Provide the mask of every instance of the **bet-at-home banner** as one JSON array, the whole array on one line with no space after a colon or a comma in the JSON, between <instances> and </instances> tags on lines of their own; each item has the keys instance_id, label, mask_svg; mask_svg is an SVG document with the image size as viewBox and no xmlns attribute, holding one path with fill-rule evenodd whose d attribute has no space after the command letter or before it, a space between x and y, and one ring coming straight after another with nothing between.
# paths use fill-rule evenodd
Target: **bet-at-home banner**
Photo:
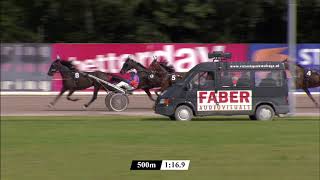
<instances>
[{"instance_id":1,"label":"bet-at-home banner","mask_svg":"<svg viewBox=\"0 0 320 180\"><path fill-rule=\"evenodd\" d=\"M120 70L126 58L129 56L133 59L141 63L142 65L147 67L153 61L153 56L157 56L160 59L165 59L174 67L177 72L186 72L199 63L208 61L208 53L214 51L232 52L232 57L230 61L247 61L247 52L248 46L245 44L215 44L177 43L170 44L162 43L145 43L147 44L140 43L138 44L53 44L52 55L52 59L55 59L58 54L63 60L72 60L77 67L82 71L95 71L97 70L112 73L119 73ZM58 74L54 79L52 86L54 91L58 91L61 87L61 80L60 82Z\"/></svg>"}]
</instances>

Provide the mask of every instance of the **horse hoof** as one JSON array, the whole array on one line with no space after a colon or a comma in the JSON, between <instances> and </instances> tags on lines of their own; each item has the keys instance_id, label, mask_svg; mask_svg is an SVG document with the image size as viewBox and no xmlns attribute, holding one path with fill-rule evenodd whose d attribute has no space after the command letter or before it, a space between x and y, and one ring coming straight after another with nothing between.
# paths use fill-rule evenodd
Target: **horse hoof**
<instances>
[{"instance_id":1,"label":"horse hoof","mask_svg":"<svg viewBox=\"0 0 320 180\"><path fill-rule=\"evenodd\" d=\"M84 104L82 107L83 110L86 110L87 108L86 104L85 106Z\"/></svg>"},{"instance_id":2,"label":"horse hoof","mask_svg":"<svg viewBox=\"0 0 320 180\"><path fill-rule=\"evenodd\" d=\"M73 99L71 98L67 98L67 100L72 101L77 101L81 99L78 98Z\"/></svg>"},{"instance_id":3,"label":"horse hoof","mask_svg":"<svg viewBox=\"0 0 320 180\"><path fill-rule=\"evenodd\" d=\"M49 103L48 106L50 108L54 108L54 105L51 103Z\"/></svg>"}]
</instances>

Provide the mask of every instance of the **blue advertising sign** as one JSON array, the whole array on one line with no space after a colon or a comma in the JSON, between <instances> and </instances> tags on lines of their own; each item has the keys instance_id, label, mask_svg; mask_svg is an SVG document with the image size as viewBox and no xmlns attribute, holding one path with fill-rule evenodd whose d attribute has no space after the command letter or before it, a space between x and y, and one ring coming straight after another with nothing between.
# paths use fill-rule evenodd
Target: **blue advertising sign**
<instances>
[{"instance_id":1,"label":"blue advertising sign","mask_svg":"<svg viewBox=\"0 0 320 180\"><path fill-rule=\"evenodd\" d=\"M289 58L288 53L288 45L286 44L250 44L248 54L248 59L251 61L281 61L285 60ZM296 57L296 62L304 67L308 70L313 70L319 72L320 72L320 44L298 44L297 46ZM313 92L319 92L320 88L318 87L319 88L315 88L309 89Z\"/></svg>"},{"instance_id":2,"label":"blue advertising sign","mask_svg":"<svg viewBox=\"0 0 320 180\"><path fill-rule=\"evenodd\" d=\"M282 61L288 58L288 48L287 44L250 44L249 51L249 55L248 59L252 61ZM314 69L312 70L320 71L320 44L298 44L296 53L297 63L307 68Z\"/></svg>"}]
</instances>

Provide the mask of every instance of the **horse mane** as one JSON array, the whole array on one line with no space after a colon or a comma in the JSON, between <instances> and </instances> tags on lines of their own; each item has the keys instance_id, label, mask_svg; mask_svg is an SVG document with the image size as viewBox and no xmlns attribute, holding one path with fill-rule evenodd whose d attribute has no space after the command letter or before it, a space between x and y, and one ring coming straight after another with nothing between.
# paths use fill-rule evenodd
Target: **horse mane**
<instances>
[{"instance_id":1,"label":"horse mane","mask_svg":"<svg viewBox=\"0 0 320 180\"><path fill-rule=\"evenodd\" d=\"M139 66L144 69L146 69L146 67L145 67L140 63L131 59L131 60L137 64Z\"/></svg>"},{"instance_id":2,"label":"horse mane","mask_svg":"<svg viewBox=\"0 0 320 180\"><path fill-rule=\"evenodd\" d=\"M168 65L168 61L166 60L162 60L160 61L159 62L160 66L161 66L166 69L169 73L174 73L175 71L174 67L172 65Z\"/></svg>"},{"instance_id":3,"label":"horse mane","mask_svg":"<svg viewBox=\"0 0 320 180\"><path fill-rule=\"evenodd\" d=\"M71 70L76 70L76 68L72 63L72 61L70 61L60 60L60 63L65 66L69 68Z\"/></svg>"},{"instance_id":4,"label":"horse mane","mask_svg":"<svg viewBox=\"0 0 320 180\"><path fill-rule=\"evenodd\" d=\"M289 63L298 67L302 69L305 69L305 67L304 67L300 64L296 62L295 63L290 61L287 59L281 62L283 62L289 64Z\"/></svg>"},{"instance_id":5,"label":"horse mane","mask_svg":"<svg viewBox=\"0 0 320 180\"><path fill-rule=\"evenodd\" d=\"M296 63L295 63L295 65L303 69L305 68L300 64Z\"/></svg>"}]
</instances>

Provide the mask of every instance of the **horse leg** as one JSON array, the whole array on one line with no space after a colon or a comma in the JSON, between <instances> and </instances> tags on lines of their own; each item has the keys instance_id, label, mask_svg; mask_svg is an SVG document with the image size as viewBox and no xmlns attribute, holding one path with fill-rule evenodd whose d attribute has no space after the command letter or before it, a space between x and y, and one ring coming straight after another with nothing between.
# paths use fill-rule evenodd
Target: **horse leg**
<instances>
[{"instance_id":1,"label":"horse leg","mask_svg":"<svg viewBox=\"0 0 320 180\"><path fill-rule=\"evenodd\" d=\"M143 89L147 94L149 98L151 101L155 101L155 99L153 99L153 98L149 90L150 89Z\"/></svg>"},{"instance_id":2,"label":"horse leg","mask_svg":"<svg viewBox=\"0 0 320 180\"><path fill-rule=\"evenodd\" d=\"M159 92L161 92L161 90L155 90L155 94L158 96L160 96Z\"/></svg>"},{"instance_id":3,"label":"horse leg","mask_svg":"<svg viewBox=\"0 0 320 180\"><path fill-rule=\"evenodd\" d=\"M67 89L63 88L62 88L60 92L55 98L52 103L51 101L48 106L52 108L53 106L54 108L54 106L57 101L63 94Z\"/></svg>"},{"instance_id":4,"label":"horse leg","mask_svg":"<svg viewBox=\"0 0 320 180\"><path fill-rule=\"evenodd\" d=\"M308 96L313 102L316 106L317 107L319 107L319 104L317 102L312 96L309 90L307 89L309 88L304 87L303 89L306 93Z\"/></svg>"},{"instance_id":5,"label":"horse leg","mask_svg":"<svg viewBox=\"0 0 320 180\"><path fill-rule=\"evenodd\" d=\"M73 101L77 101L80 99L78 98L73 98L69 97L76 91L74 90L70 90L67 96L67 100Z\"/></svg>"},{"instance_id":6,"label":"horse leg","mask_svg":"<svg viewBox=\"0 0 320 180\"><path fill-rule=\"evenodd\" d=\"M101 86L99 84L98 86L94 86L94 91L93 95L91 99L88 103L83 105L83 109L85 109L90 106L90 104L96 100L98 93L99 90Z\"/></svg>"},{"instance_id":7,"label":"horse leg","mask_svg":"<svg viewBox=\"0 0 320 180\"><path fill-rule=\"evenodd\" d=\"M162 92L166 89L167 89L168 85L167 84L169 83L163 82L162 81L160 88L155 90L155 94L159 97ZM160 91L160 95L159 93Z\"/></svg>"}]
</instances>

